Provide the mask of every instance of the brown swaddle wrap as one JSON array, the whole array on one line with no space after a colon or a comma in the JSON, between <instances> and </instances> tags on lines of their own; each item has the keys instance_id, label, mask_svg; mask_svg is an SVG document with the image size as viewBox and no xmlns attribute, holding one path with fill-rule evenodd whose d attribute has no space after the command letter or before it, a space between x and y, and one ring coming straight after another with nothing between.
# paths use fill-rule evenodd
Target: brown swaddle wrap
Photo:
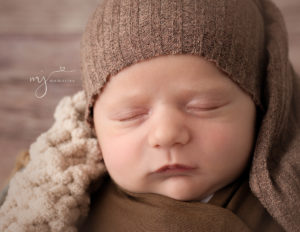
<instances>
[{"instance_id":1,"label":"brown swaddle wrap","mask_svg":"<svg viewBox=\"0 0 300 232\"><path fill-rule=\"evenodd\" d=\"M265 13L266 37L266 47L268 55L268 61L266 71L266 77L261 88L262 92L262 100L266 110L260 126L256 143L250 174L250 187L253 192L268 211L283 227L287 231L300 231L300 123L300 82L299 78L294 71L288 57L288 50L287 33L283 18L276 6L270 1L265 0L261 2Z\"/></svg>"},{"instance_id":2,"label":"brown swaddle wrap","mask_svg":"<svg viewBox=\"0 0 300 232\"><path fill-rule=\"evenodd\" d=\"M257 106L259 123L257 130L257 137L249 179L251 190L261 203L286 231L300 231L300 225L300 183L299 179L300 173L300 114L299 110L300 88L299 79L293 69L288 57L288 44L286 27L282 16L278 8L269 0L215 0L206 1L202 0L192 1L132 1L128 0L116 1L103 1L102 5L98 8L88 22L81 44L83 86L87 97L86 120L93 130L93 105L97 96L109 78L124 68L135 63L160 55L191 54L198 55L212 61L246 92L250 95Z\"/></svg>"},{"instance_id":3,"label":"brown swaddle wrap","mask_svg":"<svg viewBox=\"0 0 300 232\"><path fill-rule=\"evenodd\" d=\"M92 205L89 218L80 230L93 232L100 231L111 232L119 232L129 231L134 232L153 231L176 232L188 231L231 232L248 232L252 231L275 232L284 232L283 228L273 219L250 190L249 185L248 172L244 172L242 176L232 183L216 192L207 204L199 201L180 201L157 194L147 193L135 193L127 191L118 185L107 175L104 182L102 190L92 195Z\"/></svg>"}]
</instances>

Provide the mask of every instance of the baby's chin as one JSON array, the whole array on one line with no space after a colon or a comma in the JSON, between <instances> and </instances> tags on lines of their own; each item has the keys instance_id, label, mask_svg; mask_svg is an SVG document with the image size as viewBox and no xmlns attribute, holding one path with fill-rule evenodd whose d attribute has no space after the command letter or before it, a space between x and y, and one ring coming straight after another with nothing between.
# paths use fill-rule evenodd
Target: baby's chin
<instances>
[{"instance_id":1,"label":"baby's chin","mask_svg":"<svg viewBox=\"0 0 300 232\"><path fill-rule=\"evenodd\" d=\"M187 180L187 178L185 177L180 176L176 177L173 177L163 181L163 182L157 185L153 190L153 192L179 201L200 201L207 197L208 196L213 193L212 186L208 183L204 183L200 185L199 183L195 183L194 184L192 180Z\"/></svg>"}]
</instances>

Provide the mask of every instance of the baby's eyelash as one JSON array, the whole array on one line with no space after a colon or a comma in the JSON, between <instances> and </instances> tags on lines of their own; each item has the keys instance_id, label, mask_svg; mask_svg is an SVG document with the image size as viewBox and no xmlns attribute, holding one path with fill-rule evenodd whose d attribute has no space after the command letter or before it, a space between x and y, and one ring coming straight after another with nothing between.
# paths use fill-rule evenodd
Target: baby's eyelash
<instances>
[{"instance_id":1,"label":"baby's eyelash","mask_svg":"<svg viewBox=\"0 0 300 232\"><path fill-rule=\"evenodd\" d=\"M209 111L214 110L220 108L220 106L211 106L209 107L188 107L188 109L192 109L204 111Z\"/></svg>"},{"instance_id":2,"label":"baby's eyelash","mask_svg":"<svg viewBox=\"0 0 300 232\"><path fill-rule=\"evenodd\" d=\"M121 116L117 119L117 120L121 122L132 121L137 120L146 115L148 114L144 112L138 113L140 112L131 112L133 113L128 113ZM222 106L218 105L215 105L211 106L201 106L203 107L195 106L187 106L186 109L189 110L193 110L201 112L207 112L216 110L220 108Z\"/></svg>"},{"instance_id":3,"label":"baby's eyelash","mask_svg":"<svg viewBox=\"0 0 300 232\"><path fill-rule=\"evenodd\" d=\"M139 118L144 115L146 114L142 113L140 114L129 115L124 117L123 117L117 121L129 121Z\"/></svg>"}]
</instances>

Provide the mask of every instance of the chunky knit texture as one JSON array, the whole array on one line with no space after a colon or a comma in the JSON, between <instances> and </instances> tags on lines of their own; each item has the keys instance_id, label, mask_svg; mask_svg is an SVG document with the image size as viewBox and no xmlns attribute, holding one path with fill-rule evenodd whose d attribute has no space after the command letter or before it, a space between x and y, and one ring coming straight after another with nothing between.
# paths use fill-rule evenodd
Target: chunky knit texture
<instances>
[{"instance_id":1,"label":"chunky knit texture","mask_svg":"<svg viewBox=\"0 0 300 232\"><path fill-rule=\"evenodd\" d=\"M30 147L30 161L23 171L16 174L10 182L7 196L0 210L0 231L11 232L31 232L35 231L42 232L52 231L59 232L64 232L77 231L76 225L88 214L90 200L89 195L88 188L92 181L97 179L106 170L102 160L101 153L96 139L91 137L91 131L84 122L84 109L86 104L84 92L80 91L71 97L64 97L59 103L54 113L55 122L49 130L41 134L37 139Z\"/></svg>"}]
</instances>

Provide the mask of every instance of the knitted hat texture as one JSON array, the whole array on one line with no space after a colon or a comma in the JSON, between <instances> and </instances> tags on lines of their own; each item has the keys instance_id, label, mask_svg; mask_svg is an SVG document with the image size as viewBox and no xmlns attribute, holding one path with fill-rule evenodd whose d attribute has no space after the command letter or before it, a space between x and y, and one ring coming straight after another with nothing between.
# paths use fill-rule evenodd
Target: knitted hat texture
<instances>
[{"instance_id":1,"label":"knitted hat texture","mask_svg":"<svg viewBox=\"0 0 300 232\"><path fill-rule=\"evenodd\" d=\"M262 78L262 71L264 67L264 23L258 5L252 0L192 0L188 1L176 0L104 0L99 5L88 21L86 28L81 41L81 59L82 81L88 103L86 108L85 117L89 126L93 129L93 106L98 95L109 78L128 66L157 56L181 54L191 54L203 57L208 60L213 62L222 70L246 92L250 94L255 103L262 108L260 100L260 89Z\"/></svg>"}]
</instances>

